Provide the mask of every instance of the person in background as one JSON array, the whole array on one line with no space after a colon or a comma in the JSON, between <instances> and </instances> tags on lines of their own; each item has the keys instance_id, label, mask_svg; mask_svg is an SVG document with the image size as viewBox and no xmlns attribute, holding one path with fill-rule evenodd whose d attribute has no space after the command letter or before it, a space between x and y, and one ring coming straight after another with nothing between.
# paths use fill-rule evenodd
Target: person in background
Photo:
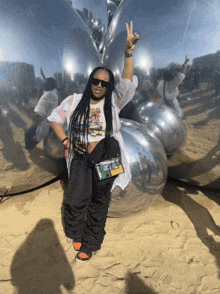
<instances>
[{"instance_id":1,"label":"person in background","mask_svg":"<svg viewBox=\"0 0 220 294\"><path fill-rule=\"evenodd\" d=\"M182 68L180 72L178 72L177 76L174 77L172 73L170 71L166 71L163 73L162 80L159 81L157 88L157 92L159 93L160 97L160 102L165 104L175 110L179 117L183 116L182 110L178 102L177 98L179 94L179 91L178 86L181 84L185 77L187 66L189 60L186 55L185 61L182 66Z\"/></svg>"},{"instance_id":2,"label":"person in background","mask_svg":"<svg viewBox=\"0 0 220 294\"><path fill-rule=\"evenodd\" d=\"M50 128L50 124L46 118L50 115L54 108L58 107L58 93L57 89L56 82L53 78L49 77L51 78L45 78L45 85L43 95L42 95L34 109L35 115L35 121L39 122L39 124L36 130L36 134L34 139L36 139L39 143L49 132Z\"/></svg>"},{"instance_id":3,"label":"person in background","mask_svg":"<svg viewBox=\"0 0 220 294\"><path fill-rule=\"evenodd\" d=\"M73 240L74 249L78 251L76 258L83 261L90 259L93 253L100 249L105 235L105 225L107 217L111 193L116 185L120 186L122 190L127 186L131 179L131 173L129 163L125 155L125 149L122 136L119 130L121 126L119 116L120 111L133 97L138 83L136 75L133 78L134 64L132 53L139 38L138 34L133 32L133 23L131 22L130 26L126 23L127 37L125 51L124 67L122 77L117 85L116 89L114 89L114 77L112 71L106 68L102 67L95 68L91 73L83 94L75 94L68 97L56 108L48 118L51 123L51 126L58 138L68 149L67 166L69 174L67 194L64 204L64 213L65 233L67 237ZM116 158L120 156L125 172L99 181L94 165L106 160ZM64 129L66 122L68 129L68 136Z\"/></svg>"}]
</instances>

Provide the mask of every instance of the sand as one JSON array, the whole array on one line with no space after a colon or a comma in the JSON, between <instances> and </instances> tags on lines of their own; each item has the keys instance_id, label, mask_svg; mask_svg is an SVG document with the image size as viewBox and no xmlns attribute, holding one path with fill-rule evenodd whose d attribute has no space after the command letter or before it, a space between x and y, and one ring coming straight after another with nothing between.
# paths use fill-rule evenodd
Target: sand
<instances>
[{"instance_id":1,"label":"sand","mask_svg":"<svg viewBox=\"0 0 220 294\"><path fill-rule=\"evenodd\" d=\"M69 293L112 294L123 293L203 294L220 293L220 280L219 276L220 258L220 221L219 207L220 201L218 191L204 190L168 180L163 192L149 209L128 217L120 218L107 218L106 235L102 247L89 261L83 262L75 259L76 253L72 246L71 240L67 239L64 234L61 214L61 210L64 193L62 182L58 181L41 189L25 194L8 198L3 198L0 207L0 249L0 293L5 294L48 294Z\"/></svg>"}]
</instances>

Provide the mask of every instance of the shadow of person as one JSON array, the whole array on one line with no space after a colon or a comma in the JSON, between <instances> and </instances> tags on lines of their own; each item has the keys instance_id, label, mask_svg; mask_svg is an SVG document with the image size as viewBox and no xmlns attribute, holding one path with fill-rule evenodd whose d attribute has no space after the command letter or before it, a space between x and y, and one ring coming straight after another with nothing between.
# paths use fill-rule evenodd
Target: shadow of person
<instances>
[{"instance_id":1,"label":"shadow of person","mask_svg":"<svg viewBox=\"0 0 220 294\"><path fill-rule=\"evenodd\" d=\"M144 283L136 274L129 272L126 277L125 282L126 282L126 286L125 293L128 294L155 294L158 292L156 292L150 287L144 284Z\"/></svg>"},{"instance_id":2,"label":"shadow of person","mask_svg":"<svg viewBox=\"0 0 220 294\"><path fill-rule=\"evenodd\" d=\"M14 139L14 133L12 129L10 124L10 120L7 118L1 119L1 116L0 119L0 139L2 142L3 147L1 148L2 154L5 160L12 164L13 166L19 170L24 171L28 169L29 168L29 164L27 160L21 144L19 143L21 142L16 142Z\"/></svg>"},{"instance_id":3,"label":"shadow of person","mask_svg":"<svg viewBox=\"0 0 220 294\"><path fill-rule=\"evenodd\" d=\"M220 161L220 135L219 135L217 143L205 156L197 160L193 161L185 156L184 158L184 162L174 167L170 166L169 169L170 174L174 174L175 172L179 170L180 172L179 179L184 179L196 185L200 183L195 182L197 181L192 180L194 177L201 176L206 173L212 170L215 166L219 165ZM220 178L216 179L218 183ZM210 183L207 186L211 187Z\"/></svg>"},{"instance_id":4,"label":"shadow of person","mask_svg":"<svg viewBox=\"0 0 220 294\"><path fill-rule=\"evenodd\" d=\"M30 233L25 241L14 255L10 269L12 279L12 283L17 289L17 294L28 294L33 293L40 294L44 293L51 294L61 294L61 286L69 290L73 290L75 283L75 281L73 273L64 251L60 243L52 221L49 219L41 219L31 233Z\"/></svg>"},{"instance_id":5,"label":"shadow of person","mask_svg":"<svg viewBox=\"0 0 220 294\"><path fill-rule=\"evenodd\" d=\"M29 151L30 159L32 162L45 171L56 174L64 172L65 168L65 161L61 158L55 159L57 158L49 158L44 150L38 147L35 147L33 150Z\"/></svg>"},{"instance_id":6,"label":"shadow of person","mask_svg":"<svg viewBox=\"0 0 220 294\"><path fill-rule=\"evenodd\" d=\"M209 251L216 259L216 264L220 270L220 243L214 239L213 235L220 236L220 226L217 225L214 220L208 209L203 206L197 202L188 195L187 196L188 191L181 191L178 187L173 185L171 186L167 185L167 188L162 192L162 196L165 200L175 204L179 206L186 214L192 223L195 229L196 233L198 237L206 247L208 247ZM209 233L208 231L209 230L213 233Z\"/></svg>"},{"instance_id":7,"label":"shadow of person","mask_svg":"<svg viewBox=\"0 0 220 294\"><path fill-rule=\"evenodd\" d=\"M194 107L189 109L184 112L183 118L184 120L188 117L192 116L196 116L198 120L199 121L195 124L199 126L200 124L204 125L208 122L206 121L205 120L202 124L199 120L201 116L199 115L201 114L208 111L213 112L218 116L217 112L215 112L215 109L218 108L218 98L215 97L214 93L211 93L207 91L202 90L201 92L194 92L196 93L190 95L190 99L191 98L186 104L185 107L193 105Z\"/></svg>"}]
</instances>

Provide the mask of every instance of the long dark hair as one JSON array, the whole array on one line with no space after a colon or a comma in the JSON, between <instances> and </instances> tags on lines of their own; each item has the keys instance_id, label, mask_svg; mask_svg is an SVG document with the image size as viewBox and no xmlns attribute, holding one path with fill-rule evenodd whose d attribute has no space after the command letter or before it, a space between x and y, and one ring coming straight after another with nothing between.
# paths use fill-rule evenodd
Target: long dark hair
<instances>
[{"instance_id":1,"label":"long dark hair","mask_svg":"<svg viewBox=\"0 0 220 294\"><path fill-rule=\"evenodd\" d=\"M81 99L74 112L71 118L70 123L69 131L70 135L70 140L72 143L74 149L76 146L76 142L80 142L80 145L86 150L86 142L88 142L89 115L90 111L90 100L93 96L92 91L92 85L91 80L95 73L99 70L104 70L109 73L110 83L110 87L106 89L105 97L104 110L105 117L106 121L105 142L105 147L104 154L106 154L109 149L110 145L110 138L112 131L112 104L111 102L112 92L114 89L114 78L113 74L111 70L104 67L96 67L92 72L89 77L88 81ZM80 138L80 133L83 133L83 138ZM81 129L81 122L83 122L83 129Z\"/></svg>"}]
</instances>

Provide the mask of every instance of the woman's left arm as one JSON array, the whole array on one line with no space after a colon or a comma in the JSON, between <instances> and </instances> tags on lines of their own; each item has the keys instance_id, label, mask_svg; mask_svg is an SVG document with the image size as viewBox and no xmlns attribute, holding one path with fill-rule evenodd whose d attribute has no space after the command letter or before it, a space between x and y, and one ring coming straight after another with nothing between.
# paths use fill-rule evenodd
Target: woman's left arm
<instances>
[{"instance_id":1,"label":"woman's left arm","mask_svg":"<svg viewBox=\"0 0 220 294\"><path fill-rule=\"evenodd\" d=\"M137 42L140 38L138 34L136 33L133 34L133 23L131 20L130 27L126 22L127 37L125 51L125 56L123 73L122 77L131 81L131 82L133 81L134 63L133 55L133 51L135 47Z\"/></svg>"},{"instance_id":2,"label":"woman's left arm","mask_svg":"<svg viewBox=\"0 0 220 294\"><path fill-rule=\"evenodd\" d=\"M139 35L137 33L133 34L133 24L131 21L130 26L126 24L127 33L127 37L125 51L125 56L123 73L115 89L114 99L120 111L131 99L132 99L135 93L135 91L138 85L138 80L136 76L133 76L134 68L134 62L132 54L135 47L136 43L139 39Z\"/></svg>"}]
</instances>

